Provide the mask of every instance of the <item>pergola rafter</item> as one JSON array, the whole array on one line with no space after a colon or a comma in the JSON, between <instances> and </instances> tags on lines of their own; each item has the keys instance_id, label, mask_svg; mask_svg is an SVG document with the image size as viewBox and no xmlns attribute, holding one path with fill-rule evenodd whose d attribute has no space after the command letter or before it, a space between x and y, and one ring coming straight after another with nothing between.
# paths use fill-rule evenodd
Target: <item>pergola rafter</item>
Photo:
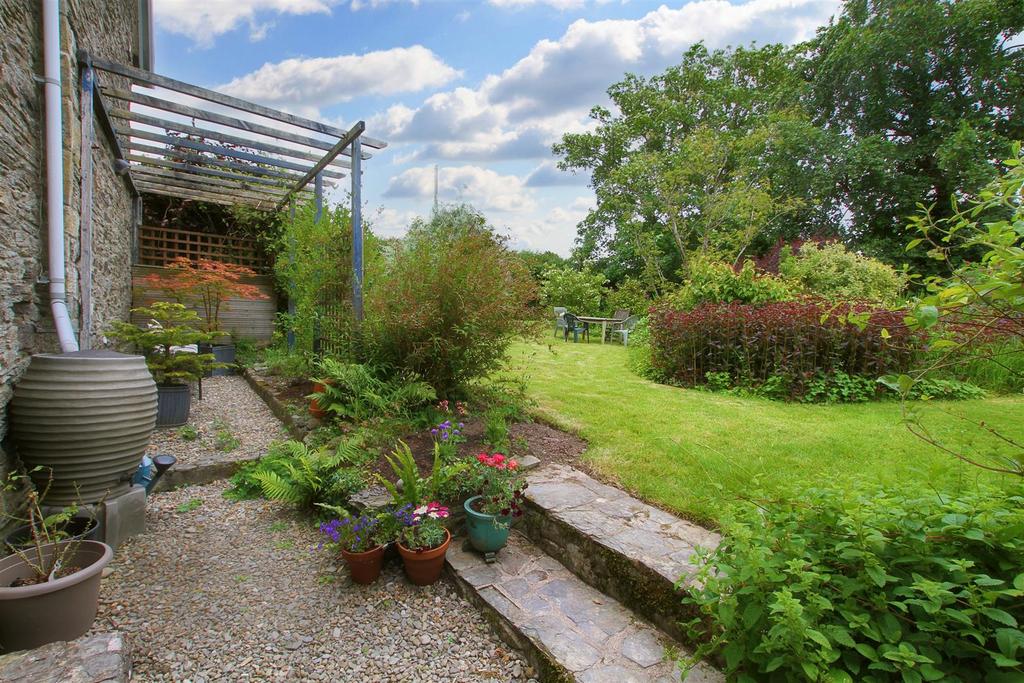
<instances>
[{"instance_id":1,"label":"pergola rafter","mask_svg":"<svg viewBox=\"0 0 1024 683\"><path fill-rule=\"evenodd\" d=\"M387 143L364 135L365 125L361 120L348 130L133 67L95 58L80 51L82 96L83 151L94 141L94 118L111 140L127 185L135 192L277 211L291 204L294 216L294 199L303 197L315 199L318 219L322 212L325 183L351 177L354 282L353 304L358 319L362 313L362 280L361 164L372 155L364 150L382 150ZM83 196L81 233L91 233L91 196ZM82 153L82 187L91 186L93 155ZM120 82L116 86L99 82L100 72ZM136 206L136 229L141 218L141 209Z\"/></svg>"}]
</instances>

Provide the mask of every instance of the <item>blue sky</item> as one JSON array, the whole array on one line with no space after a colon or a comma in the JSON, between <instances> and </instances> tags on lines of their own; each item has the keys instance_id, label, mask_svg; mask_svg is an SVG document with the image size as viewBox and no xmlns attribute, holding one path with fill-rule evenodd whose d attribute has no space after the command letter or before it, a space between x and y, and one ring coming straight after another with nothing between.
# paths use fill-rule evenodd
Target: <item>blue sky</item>
<instances>
[{"instance_id":1,"label":"blue sky","mask_svg":"<svg viewBox=\"0 0 1024 683\"><path fill-rule=\"evenodd\" d=\"M586 114L593 105L606 103L605 90L627 72L653 74L676 62L687 47L700 39L712 47L760 42L792 42L808 38L837 11L838 0L700 0L670 5L636 1L550 0L491 0L479 3L419 0L156 0L156 71L282 109L347 126L361 119L368 123L367 134L391 143L364 166L365 213L380 234L398 235L414 216L428 214L432 203L435 163L439 168L441 200L472 202L519 247L569 254L578 224L594 201L586 179L557 171L549 146L566 132L585 131L591 124ZM329 195L343 201L347 179Z\"/></svg>"}]
</instances>

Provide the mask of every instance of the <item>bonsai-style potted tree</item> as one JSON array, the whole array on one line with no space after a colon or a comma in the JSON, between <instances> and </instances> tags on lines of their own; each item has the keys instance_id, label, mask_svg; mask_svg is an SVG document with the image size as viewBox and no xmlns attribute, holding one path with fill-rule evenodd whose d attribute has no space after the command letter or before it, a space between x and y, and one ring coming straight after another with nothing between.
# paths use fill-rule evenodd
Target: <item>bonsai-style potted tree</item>
<instances>
[{"instance_id":1,"label":"bonsai-style potted tree","mask_svg":"<svg viewBox=\"0 0 1024 683\"><path fill-rule=\"evenodd\" d=\"M230 341L230 336L220 329L220 314L229 298L252 299L268 299L255 285L241 283L242 278L256 275L255 271L244 266L207 259L193 261L186 257L178 257L168 264L166 273L153 273L142 278L142 284L161 290L168 298L181 304L197 306L202 312L202 325L204 330L212 335L209 341L216 339L222 343L211 344L209 348L220 365L213 374L229 374L231 365L235 362L235 347Z\"/></svg>"},{"instance_id":2,"label":"bonsai-style potted tree","mask_svg":"<svg viewBox=\"0 0 1024 683\"><path fill-rule=\"evenodd\" d=\"M500 453L491 454L481 453L476 458L473 474L474 488L478 494L466 500L464 504L467 530L470 543L477 551L487 554L495 553L506 545L512 520L522 515L521 505L527 484L519 469L518 462Z\"/></svg>"},{"instance_id":3,"label":"bonsai-style potted tree","mask_svg":"<svg viewBox=\"0 0 1024 683\"><path fill-rule=\"evenodd\" d=\"M144 327L121 321L115 322L107 333L127 350L143 355L157 385L158 399L156 427L180 426L187 422L191 403L190 382L197 380L208 370L217 365L213 354L199 353L199 344L210 340L213 334L198 329L201 322L197 313L180 303L156 302L149 307L135 308L132 312L149 320Z\"/></svg>"},{"instance_id":4,"label":"bonsai-style potted tree","mask_svg":"<svg viewBox=\"0 0 1024 683\"><path fill-rule=\"evenodd\" d=\"M45 517L39 505L41 495L30 485L26 491L27 503L26 517L9 514L5 507L3 522L27 522L31 532L31 542L24 547L9 547L12 553L0 561L0 651L7 652L35 648L48 643L78 638L89 630L96 616L102 571L112 558L113 552L109 546L99 541L71 538L62 530L77 511L72 507ZM11 474L5 482L5 493L15 493L24 488L26 474ZM0 500L7 501L7 496L0 495Z\"/></svg>"}]
</instances>

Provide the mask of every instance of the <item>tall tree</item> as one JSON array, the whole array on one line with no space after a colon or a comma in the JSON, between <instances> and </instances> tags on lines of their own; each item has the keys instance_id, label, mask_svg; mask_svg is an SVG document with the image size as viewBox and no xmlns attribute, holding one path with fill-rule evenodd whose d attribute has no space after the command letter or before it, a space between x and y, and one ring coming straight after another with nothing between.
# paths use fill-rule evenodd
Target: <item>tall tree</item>
<instances>
[{"instance_id":1,"label":"tall tree","mask_svg":"<svg viewBox=\"0 0 1024 683\"><path fill-rule=\"evenodd\" d=\"M567 135L554 148L563 169L590 170L598 204L580 225L577 256L600 261L613 281L620 272L649 281L675 277L695 250L712 252L731 261L739 258L761 242L768 243L780 234L822 230L823 226L838 225L839 212L829 195L833 186L800 169L815 168L831 154L829 134L814 125L801 108L808 95L795 51L780 45L712 52L699 43L686 52L681 64L651 78L628 75L608 91L617 113L597 106L590 114L599 124L593 132Z\"/></svg>"},{"instance_id":2,"label":"tall tree","mask_svg":"<svg viewBox=\"0 0 1024 683\"><path fill-rule=\"evenodd\" d=\"M809 46L808 71L816 122L844 139L838 168L840 200L849 213L845 221L862 246L889 260L901 259L910 236L906 226L918 203L935 204L937 219L951 214L950 196L971 195L995 176L996 162L1008 153L1011 140L1024 138L1024 51L1010 44L1024 29L1024 1L1012 0L847 0L841 15L821 30Z\"/></svg>"}]
</instances>

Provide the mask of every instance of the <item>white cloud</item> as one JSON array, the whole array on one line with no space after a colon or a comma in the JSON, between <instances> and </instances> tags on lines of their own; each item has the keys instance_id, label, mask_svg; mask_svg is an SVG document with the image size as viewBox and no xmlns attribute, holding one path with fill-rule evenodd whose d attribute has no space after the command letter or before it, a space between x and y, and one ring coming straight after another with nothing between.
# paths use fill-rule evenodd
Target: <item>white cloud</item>
<instances>
[{"instance_id":1,"label":"white cloud","mask_svg":"<svg viewBox=\"0 0 1024 683\"><path fill-rule=\"evenodd\" d=\"M422 215L416 211L400 210L388 207L380 207L371 218L373 234L383 237L398 237L404 235L415 218Z\"/></svg>"},{"instance_id":2,"label":"white cloud","mask_svg":"<svg viewBox=\"0 0 1024 683\"><path fill-rule=\"evenodd\" d=\"M218 88L225 93L273 106L314 110L367 95L391 95L443 86L459 76L460 72L449 66L431 50L419 45L410 47L331 57L289 59L276 63L269 63Z\"/></svg>"},{"instance_id":3,"label":"white cloud","mask_svg":"<svg viewBox=\"0 0 1024 683\"><path fill-rule=\"evenodd\" d=\"M572 186L586 185L590 180L586 175L564 171L557 168L556 164L550 161L544 161L529 174L525 181L525 186L530 187Z\"/></svg>"},{"instance_id":4,"label":"white cloud","mask_svg":"<svg viewBox=\"0 0 1024 683\"><path fill-rule=\"evenodd\" d=\"M560 10L579 9L585 4L584 0L488 0L491 5L502 8L511 9L517 9L540 4L547 5Z\"/></svg>"},{"instance_id":5,"label":"white cloud","mask_svg":"<svg viewBox=\"0 0 1024 683\"><path fill-rule=\"evenodd\" d=\"M438 188L440 200L446 202L468 202L483 210L491 210L511 212L522 212L534 210L535 202L520 178L514 175L504 175L492 170L470 165L440 168L438 172ZM434 166L422 166L408 169L391 178L384 196L390 198L431 199L434 191Z\"/></svg>"},{"instance_id":6,"label":"white cloud","mask_svg":"<svg viewBox=\"0 0 1024 683\"><path fill-rule=\"evenodd\" d=\"M548 158L548 146L566 132L577 132L593 125L586 117L591 106L607 102L606 89L627 72L651 74L679 62L683 50L700 39L713 48L759 41L795 42L810 37L816 27L826 22L838 8L838 0L752 0L741 5L722 0L696 0L676 9L663 6L635 20L574 21L558 40L540 40L526 56L501 73L487 76L476 89L463 87L429 96L417 109L398 105L375 117L374 121L392 140L431 143L420 151L418 157L474 161L517 158Z\"/></svg>"},{"instance_id":7,"label":"white cloud","mask_svg":"<svg viewBox=\"0 0 1024 683\"><path fill-rule=\"evenodd\" d=\"M251 40L262 40L270 26L257 18L265 14L284 15L304 15L320 13L329 14L332 7L339 0L204 0L200 3L193 0L154 0L155 23L163 30L189 37L200 47L210 47L216 37L233 30L244 24L249 26Z\"/></svg>"}]
</instances>

